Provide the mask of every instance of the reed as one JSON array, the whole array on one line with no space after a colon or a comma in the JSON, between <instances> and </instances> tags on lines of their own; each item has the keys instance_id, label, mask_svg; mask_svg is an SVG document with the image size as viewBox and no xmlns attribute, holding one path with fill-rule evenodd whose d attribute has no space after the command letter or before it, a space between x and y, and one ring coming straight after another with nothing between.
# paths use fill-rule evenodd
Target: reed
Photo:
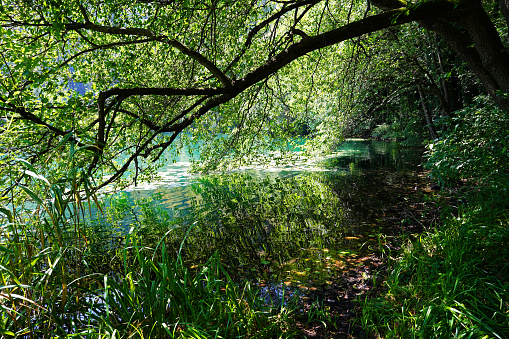
<instances>
[{"instance_id":1,"label":"reed","mask_svg":"<svg viewBox=\"0 0 509 339\"><path fill-rule=\"evenodd\" d=\"M294 336L292 315L296 307L267 305L257 289L248 283L242 284L235 283L222 266L218 256L214 255L198 269L190 269L181 256L182 244L178 251L168 248L163 238L153 247L144 242L143 236L132 231L122 237L122 246L108 249L113 257L98 259L94 249L101 246L87 223L86 213L92 214L90 205L99 202L92 194L85 173L69 171L67 176L52 180L37 174L29 164L23 164L26 168L17 190L19 201L30 201L30 206L19 205L3 206L0 211L0 336L22 338L84 337L89 338L223 338L240 337L285 338Z\"/></svg>"}]
</instances>

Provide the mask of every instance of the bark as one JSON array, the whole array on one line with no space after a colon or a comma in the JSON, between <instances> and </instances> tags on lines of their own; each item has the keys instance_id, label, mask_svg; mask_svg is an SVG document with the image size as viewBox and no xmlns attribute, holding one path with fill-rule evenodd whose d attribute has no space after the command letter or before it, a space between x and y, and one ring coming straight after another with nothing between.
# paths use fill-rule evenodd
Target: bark
<instances>
[{"instance_id":1,"label":"bark","mask_svg":"<svg viewBox=\"0 0 509 339\"><path fill-rule=\"evenodd\" d=\"M370 3L379 8L383 10L388 10L406 7L407 3L406 1L400 0L370 0Z\"/></svg>"},{"instance_id":2,"label":"bark","mask_svg":"<svg viewBox=\"0 0 509 339\"><path fill-rule=\"evenodd\" d=\"M472 41L467 34L460 31L455 25L440 19L423 21L422 20L421 25L426 28L439 34L467 65L480 81L487 92L490 95L500 108L509 111L509 100L499 95L502 88L496 78L504 80L505 76L495 75L491 72L497 73L501 71L490 67L485 67L483 60L479 54L477 48L472 47ZM498 58L502 55L498 53L492 56L484 52L484 62L493 63L491 59Z\"/></svg>"},{"instance_id":3,"label":"bark","mask_svg":"<svg viewBox=\"0 0 509 339\"><path fill-rule=\"evenodd\" d=\"M493 76L499 85L501 90L505 92L509 92L509 54L505 48L496 29L488 15L482 6L481 1L467 0L467 15L460 17L459 22L463 28L467 31L474 45L474 47L479 54L482 64Z\"/></svg>"},{"instance_id":4,"label":"bark","mask_svg":"<svg viewBox=\"0 0 509 339\"><path fill-rule=\"evenodd\" d=\"M420 22L424 27L437 33L454 49L459 56L475 74L498 106L505 111L509 111L509 100L504 93L509 93L509 54L503 45L494 26L479 0L464 0L458 7L458 12L462 13L453 20L439 19L430 19ZM459 26L452 24L451 21L456 22Z\"/></svg>"},{"instance_id":5,"label":"bark","mask_svg":"<svg viewBox=\"0 0 509 339\"><path fill-rule=\"evenodd\" d=\"M425 101L424 96L422 89L420 85L417 85L418 93L419 93L420 101L422 106L428 129L430 133L430 135L433 140L437 138L437 134L434 127L429 110L427 106Z\"/></svg>"}]
</instances>

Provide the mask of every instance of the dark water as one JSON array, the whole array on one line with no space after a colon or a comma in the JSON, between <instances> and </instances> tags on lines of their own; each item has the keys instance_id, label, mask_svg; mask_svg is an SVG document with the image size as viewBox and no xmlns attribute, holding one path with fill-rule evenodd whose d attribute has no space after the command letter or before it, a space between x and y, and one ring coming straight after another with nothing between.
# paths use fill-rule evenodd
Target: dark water
<instances>
[{"instance_id":1,"label":"dark water","mask_svg":"<svg viewBox=\"0 0 509 339\"><path fill-rule=\"evenodd\" d=\"M418 185L422 150L400 147L396 142L366 141L347 141L335 155L309 165L290 166L282 170L249 170L192 178L189 185L185 185L127 192L108 200L105 216L101 222L120 232L136 231L155 245L163 239L175 254L181 247L184 257L191 265L201 263L217 251L224 265L238 278L267 283L282 283L289 286L315 286L327 283L348 266L355 265L376 240L379 233L391 233L388 225L379 221L392 210Z\"/></svg>"}]
</instances>

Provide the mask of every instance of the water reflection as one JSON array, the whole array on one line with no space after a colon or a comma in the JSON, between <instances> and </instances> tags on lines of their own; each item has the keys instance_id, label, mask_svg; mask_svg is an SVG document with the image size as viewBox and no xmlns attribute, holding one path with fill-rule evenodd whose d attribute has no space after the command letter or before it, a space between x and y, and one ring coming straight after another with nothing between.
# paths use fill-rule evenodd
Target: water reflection
<instances>
[{"instance_id":1,"label":"water reflection","mask_svg":"<svg viewBox=\"0 0 509 339\"><path fill-rule=\"evenodd\" d=\"M341 155L327 159L323 163L324 168L340 170L365 169L369 170L376 169L394 170L398 171L415 170L422 160L422 149L401 147L397 142L374 141L364 140L351 140L342 145L340 151L347 151L345 155Z\"/></svg>"},{"instance_id":2,"label":"water reflection","mask_svg":"<svg viewBox=\"0 0 509 339\"><path fill-rule=\"evenodd\" d=\"M321 161L320 165L325 171L288 170L282 171L250 170L196 178L189 186L169 188L160 187L150 191L131 191L110 200L104 222L124 232L134 229L156 245L163 237L169 247L178 252L182 240L186 238L182 251L186 260L193 264L201 263L217 251L223 262L237 278L260 281L264 284L277 283L281 286L314 286L329 283L331 278L360 259L362 249L384 225L378 222L381 216L399 203L406 192L412 189L419 179L415 171L422 155L421 150L401 148L395 143L359 141L351 141L343 146L334 156Z\"/></svg>"}]
</instances>

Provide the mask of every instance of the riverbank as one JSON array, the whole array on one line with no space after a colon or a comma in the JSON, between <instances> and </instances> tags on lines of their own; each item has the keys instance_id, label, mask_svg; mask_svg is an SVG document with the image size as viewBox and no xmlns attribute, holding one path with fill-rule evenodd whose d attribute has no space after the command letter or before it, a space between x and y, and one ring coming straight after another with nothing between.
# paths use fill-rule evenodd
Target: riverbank
<instances>
[{"instance_id":1,"label":"riverbank","mask_svg":"<svg viewBox=\"0 0 509 339\"><path fill-rule=\"evenodd\" d=\"M466 319L467 323L459 322L458 333L483 331L495 337L507 329L507 198L498 191L478 186L439 192L421 168L408 170L408 158L404 153L392 159L380 156L389 153L383 144L375 144L382 151L370 157L356 155L352 159L333 159L325 165L342 170L288 178L252 178L247 175L210 176L191 187L202 198L203 208L191 209L169 215L161 206L159 198L139 199L133 206L125 196L100 207L104 218L91 223L81 217L88 207L60 194L66 187L50 186L33 197L49 218L33 213L26 219L2 209L8 220L1 229L5 237L1 248L2 281L0 333L8 337L89 337L106 338L116 335L122 337L200 337L321 338L389 338L438 337L452 329L450 315ZM267 294L267 288L280 289L273 296ZM396 171L393 164L404 166L402 171ZM449 304L437 304L437 300L450 300Z\"/></svg>"},{"instance_id":2,"label":"riverbank","mask_svg":"<svg viewBox=\"0 0 509 339\"><path fill-rule=\"evenodd\" d=\"M372 254L360 260L356 265L347 270L331 285L314 294L314 300L321 300L323 304L311 303L310 309L318 304L329 313L326 321L301 324L302 334L308 338L452 338L474 337L485 338L507 338L509 331L509 220L507 212L507 197L503 194L496 195L489 188L463 187L441 192L428 190L435 185L431 184L406 197L396 210L390 211L381 222L394 224L394 233L380 236Z\"/></svg>"},{"instance_id":3,"label":"riverbank","mask_svg":"<svg viewBox=\"0 0 509 339\"><path fill-rule=\"evenodd\" d=\"M385 275L360 303L362 328L375 338L461 338L465 337L492 338L507 338L509 331L509 225L507 192L485 187L471 186L447 192L460 203L457 212L450 203L442 205L442 223L436 223L435 228L426 230L417 237L409 238L395 254L393 250L385 251Z\"/></svg>"},{"instance_id":4,"label":"riverbank","mask_svg":"<svg viewBox=\"0 0 509 339\"><path fill-rule=\"evenodd\" d=\"M378 223L385 232L375 235L374 241L366 242L364 254L351 263L340 275L335 278L333 283L311 293L308 300L304 300L304 307L309 310L320 308L328 314L322 321L307 322L299 325L303 335L307 338L371 338L374 334L373 329L363 323L363 310L370 301L381 296L386 290L386 282L397 256L409 242L418 238L428 232L433 232L439 222L445 206L453 207L451 211L455 210L450 198L439 194L435 186L427 177L427 172L420 172L419 181L399 188L397 192L400 196L392 206L388 206L379 212L377 216Z\"/></svg>"}]
</instances>

